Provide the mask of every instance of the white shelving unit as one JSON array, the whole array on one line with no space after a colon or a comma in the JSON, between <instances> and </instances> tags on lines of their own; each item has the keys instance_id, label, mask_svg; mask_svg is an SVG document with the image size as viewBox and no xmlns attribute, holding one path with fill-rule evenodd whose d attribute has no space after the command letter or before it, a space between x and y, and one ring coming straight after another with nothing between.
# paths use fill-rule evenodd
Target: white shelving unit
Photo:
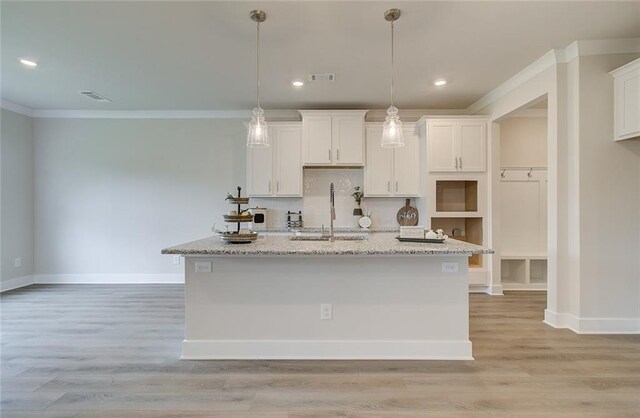
<instances>
[{"instance_id":1,"label":"white shelving unit","mask_svg":"<svg viewBox=\"0 0 640 418\"><path fill-rule=\"evenodd\" d=\"M486 170L487 152L487 139L489 131L488 117L482 116L439 115L422 117L416 125L426 152L422 154L421 161L426 162L421 167L424 198L421 202L420 210L427 228L434 229L442 229L452 238L480 245L487 245L489 228L488 219L488 178ZM489 266L489 256L476 255L469 258L469 283L472 290L490 291L491 285Z\"/></svg>"},{"instance_id":2,"label":"white shelving unit","mask_svg":"<svg viewBox=\"0 0 640 418\"><path fill-rule=\"evenodd\" d=\"M547 290L547 266L546 243L547 213L546 215L547 177L545 168L518 168L501 168L501 193L502 251L500 255L501 263L501 281L504 290Z\"/></svg>"}]
</instances>

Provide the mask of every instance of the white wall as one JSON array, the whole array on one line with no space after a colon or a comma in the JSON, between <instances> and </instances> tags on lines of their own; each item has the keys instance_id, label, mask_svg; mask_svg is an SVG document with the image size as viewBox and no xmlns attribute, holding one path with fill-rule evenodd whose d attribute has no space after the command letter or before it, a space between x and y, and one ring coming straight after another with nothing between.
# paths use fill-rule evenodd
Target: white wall
<instances>
[{"instance_id":1,"label":"white wall","mask_svg":"<svg viewBox=\"0 0 640 418\"><path fill-rule=\"evenodd\" d=\"M613 81L608 72L638 58L633 54L582 56L579 61L579 107L580 213L580 316L584 318L640 318L640 140L613 142ZM607 234L610 239L603 239L603 234Z\"/></svg>"},{"instance_id":2,"label":"white wall","mask_svg":"<svg viewBox=\"0 0 640 418\"><path fill-rule=\"evenodd\" d=\"M245 129L239 119L59 119L37 118L35 122L35 226L36 272L40 280L119 281L146 280L142 275L157 275L158 280L174 280L176 275L182 274L182 266L173 264L173 257L160 255L160 250L165 247L210 236L213 224L223 229L222 214L232 209L224 200L226 193L245 183ZM304 171L304 198L252 199L251 206L270 207L270 226L285 226L286 210L303 210L305 226L328 225L328 183L333 180L336 185L337 226L354 226L352 188L363 183L363 170L318 169ZM374 227L394 227L396 212L404 203L404 199L364 199L363 207L372 209Z\"/></svg>"},{"instance_id":3,"label":"white wall","mask_svg":"<svg viewBox=\"0 0 640 418\"><path fill-rule=\"evenodd\" d=\"M505 119L501 122L500 155L500 163L502 167L547 167L547 117L511 117Z\"/></svg>"},{"instance_id":4,"label":"white wall","mask_svg":"<svg viewBox=\"0 0 640 418\"><path fill-rule=\"evenodd\" d=\"M48 275L67 274L180 274L182 266L172 265L172 258L159 254L162 248L210 235L210 228L229 207L224 201L225 193L244 183L245 131L239 120L81 119L36 119L35 123L36 263L36 273Z\"/></svg>"},{"instance_id":5,"label":"white wall","mask_svg":"<svg viewBox=\"0 0 640 418\"><path fill-rule=\"evenodd\" d=\"M29 117L2 109L1 114L1 133L0 137L1 171L0 223L1 227L1 279L3 290L12 286L7 282L27 278L34 273L34 162L33 120ZM14 263L16 258L22 258L22 267L15 267Z\"/></svg>"},{"instance_id":6,"label":"white wall","mask_svg":"<svg viewBox=\"0 0 640 418\"><path fill-rule=\"evenodd\" d=\"M545 95L548 100L548 116L549 236L548 240L549 280L548 309L545 316L548 323L582 332L637 332L640 328L640 154L640 143L633 141L618 143L613 142L613 82L608 72L636 58L639 54L582 55L566 63L555 64L500 97L479 111L498 122L510 113ZM498 165L494 165L493 187L499 177ZM602 239L605 232L609 232L610 239ZM492 205L497 194L493 188Z\"/></svg>"}]
</instances>

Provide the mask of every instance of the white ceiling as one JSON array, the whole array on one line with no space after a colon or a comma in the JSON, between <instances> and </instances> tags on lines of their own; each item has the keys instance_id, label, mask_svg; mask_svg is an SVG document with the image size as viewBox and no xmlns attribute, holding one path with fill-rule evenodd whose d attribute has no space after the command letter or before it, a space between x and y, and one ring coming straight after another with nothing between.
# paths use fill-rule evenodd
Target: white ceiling
<instances>
[{"instance_id":1,"label":"white ceiling","mask_svg":"<svg viewBox=\"0 0 640 418\"><path fill-rule=\"evenodd\" d=\"M389 104L389 24L382 19L385 9L398 6L404 14L396 25L396 102L399 108L465 108L551 49L564 47L576 40L640 37L640 2L494 2L340 1L262 2L240 1L216 2L19 2L1 1L2 98L35 109L174 110L250 109L255 101L255 27L247 12L260 7L269 15L263 26L263 108L279 109L330 107L384 108ZM319 83L295 89L291 86L292 79L305 79L309 72L335 72L338 78L333 84ZM111 99L112 103L97 103L77 93L84 89L93 90ZM31 71L18 63L18 57L34 58L41 64ZM434 88L432 80L443 77L450 81L445 88Z\"/></svg>"}]
</instances>

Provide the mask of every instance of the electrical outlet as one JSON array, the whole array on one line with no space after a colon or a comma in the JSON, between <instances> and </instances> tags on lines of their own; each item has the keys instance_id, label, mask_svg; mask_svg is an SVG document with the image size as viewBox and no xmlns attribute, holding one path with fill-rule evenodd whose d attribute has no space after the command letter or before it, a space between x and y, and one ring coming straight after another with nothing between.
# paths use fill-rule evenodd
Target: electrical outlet
<instances>
[{"instance_id":1,"label":"electrical outlet","mask_svg":"<svg viewBox=\"0 0 640 418\"><path fill-rule=\"evenodd\" d=\"M443 262L442 265L442 273L455 273L459 271L459 263L457 262Z\"/></svg>"},{"instance_id":2,"label":"electrical outlet","mask_svg":"<svg viewBox=\"0 0 640 418\"><path fill-rule=\"evenodd\" d=\"M332 304L321 304L321 308L320 317L321 320L332 320Z\"/></svg>"},{"instance_id":3,"label":"electrical outlet","mask_svg":"<svg viewBox=\"0 0 640 418\"><path fill-rule=\"evenodd\" d=\"M208 261L206 262L195 262L195 272L198 273L211 273L212 271L212 263Z\"/></svg>"},{"instance_id":4,"label":"electrical outlet","mask_svg":"<svg viewBox=\"0 0 640 418\"><path fill-rule=\"evenodd\" d=\"M181 256L179 255L173 255L173 264L177 264L176 265L180 264L181 260Z\"/></svg>"},{"instance_id":5,"label":"electrical outlet","mask_svg":"<svg viewBox=\"0 0 640 418\"><path fill-rule=\"evenodd\" d=\"M17 268L22 267L22 259L20 258L15 258L14 263L14 267L16 267Z\"/></svg>"}]
</instances>

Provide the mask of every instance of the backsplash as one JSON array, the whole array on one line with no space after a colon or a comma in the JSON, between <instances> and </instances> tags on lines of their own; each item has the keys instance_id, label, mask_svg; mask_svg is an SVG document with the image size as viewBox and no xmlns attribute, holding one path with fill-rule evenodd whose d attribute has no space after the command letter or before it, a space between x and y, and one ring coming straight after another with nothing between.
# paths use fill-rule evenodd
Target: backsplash
<instances>
[{"instance_id":1,"label":"backsplash","mask_svg":"<svg viewBox=\"0 0 640 418\"><path fill-rule=\"evenodd\" d=\"M303 198L252 198L250 207L258 206L268 208L268 227L273 228L286 227L286 214L288 210L297 211L302 210L305 227L319 227L323 224L328 227L330 222L329 213L329 186L332 181L335 187L335 197L336 219L334 223L334 227L352 227L357 226L358 217L353 216L353 210L356 206L352 195L354 187L359 186L363 189L364 181L364 169L314 169L308 168L304 170L303 185ZM371 211L372 228L380 228L397 227L396 214L404 203L404 198L364 198L362 204L364 212Z\"/></svg>"}]
</instances>

